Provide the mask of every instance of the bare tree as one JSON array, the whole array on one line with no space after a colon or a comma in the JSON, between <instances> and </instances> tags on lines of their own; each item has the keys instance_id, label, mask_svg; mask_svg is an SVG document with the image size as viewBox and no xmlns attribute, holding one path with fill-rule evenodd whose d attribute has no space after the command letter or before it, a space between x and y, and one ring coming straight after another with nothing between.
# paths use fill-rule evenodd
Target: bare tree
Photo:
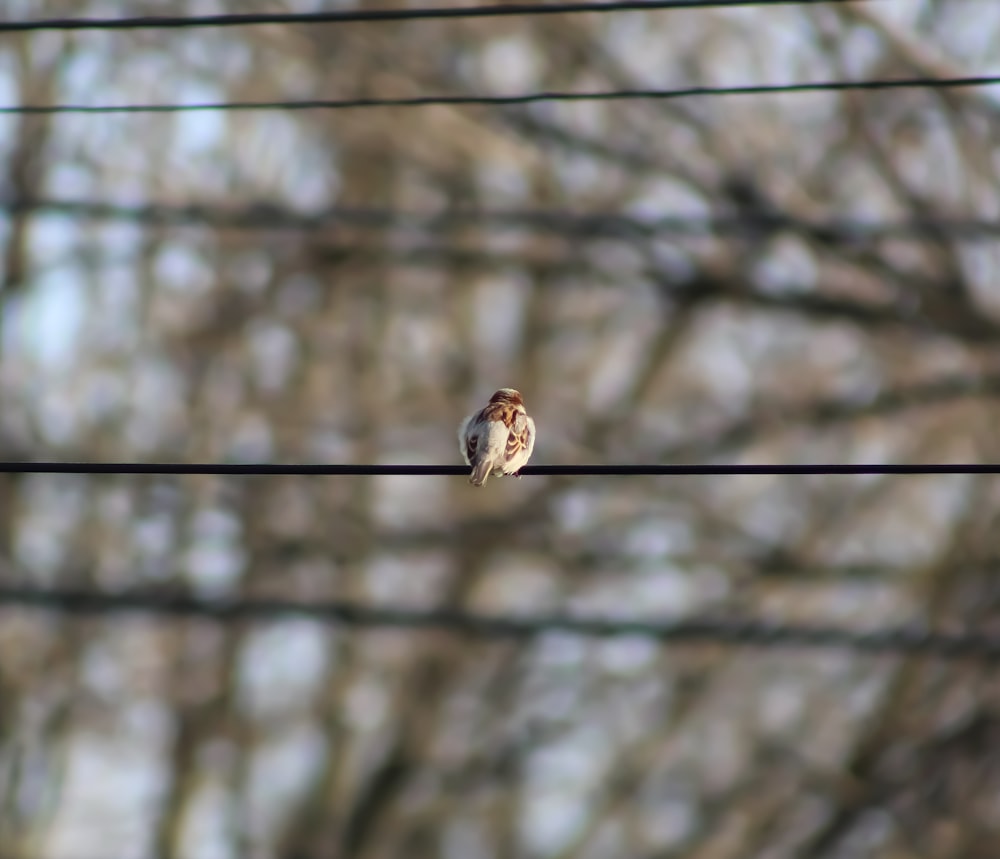
<instances>
[{"instance_id":1,"label":"bare tree","mask_svg":"<svg viewBox=\"0 0 1000 859\"><path fill-rule=\"evenodd\" d=\"M483 106L113 115L2 116L2 458L214 461L458 462L454 426L495 387L517 385L539 425L535 462L995 461L1000 329L996 244L947 225L996 217L996 105L988 88L906 90ZM350 630L303 621L75 620L0 606L0 851L6 857L572 857L833 859L850 856L982 859L998 840L997 684L990 665L911 658L540 637L516 643L466 639L441 631ZM522 479L475 490L456 478L77 478L34 475L0 480L0 574L4 581L114 589L153 587L219 595L524 612L587 610L631 617L732 614L870 628L912 620L951 630L990 629L997 623L997 481L987 476L911 478ZM360 24L8 34L0 74L11 104L231 101L630 88L971 74L998 62L1000 13L991 2L886 2ZM292 229L59 214L30 204L45 199L257 213L355 211L359 217ZM163 14L163 4L34 2L3 16ZM672 218L717 221L703 234L654 225ZM908 231L849 230L848 225L918 224Z\"/></svg>"}]
</instances>

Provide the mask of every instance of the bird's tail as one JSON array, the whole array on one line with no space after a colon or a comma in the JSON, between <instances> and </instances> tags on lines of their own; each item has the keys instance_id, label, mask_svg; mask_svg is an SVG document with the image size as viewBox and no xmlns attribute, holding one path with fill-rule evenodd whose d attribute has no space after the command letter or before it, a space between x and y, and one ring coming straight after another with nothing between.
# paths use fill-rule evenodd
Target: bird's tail
<instances>
[{"instance_id":1,"label":"bird's tail","mask_svg":"<svg viewBox=\"0 0 1000 859\"><path fill-rule=\"evenodd\" d=\"M483 457L476 460L471 471L469 479L470 484L477 486L481 486L485 484L491 470L492 462L488 457Z\"/></svg>"}]
</instances>

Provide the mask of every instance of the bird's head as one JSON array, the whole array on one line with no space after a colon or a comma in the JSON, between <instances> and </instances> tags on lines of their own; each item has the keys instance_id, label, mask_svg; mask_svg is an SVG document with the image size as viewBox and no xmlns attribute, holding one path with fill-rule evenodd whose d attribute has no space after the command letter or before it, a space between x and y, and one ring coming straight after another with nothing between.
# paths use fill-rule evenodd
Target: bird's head
<instances>
[{"instance_id":1,"label":"bird's head","mask_svg":"<svg viewBox=\"0 0 1000 859\"><path fill-rule=\"evenodd\" d=\"M490 403L509 403L515 405L523 406L524 402L520 392L512 388L501 388L494 393L490 399Z\"/></svg>"}]
</instances>

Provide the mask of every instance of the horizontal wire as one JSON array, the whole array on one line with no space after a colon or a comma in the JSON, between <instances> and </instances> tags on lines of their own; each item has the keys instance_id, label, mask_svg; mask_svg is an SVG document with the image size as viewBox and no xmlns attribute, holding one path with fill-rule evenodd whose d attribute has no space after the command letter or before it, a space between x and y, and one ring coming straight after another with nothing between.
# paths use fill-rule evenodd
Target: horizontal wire
<instances>
[{"instance_id":1,"label":"horizontal wire","mask_svg":"<svg viewBox=\"0 0 1000 859\"><path fill-rule=\"evenodd\" d=\"M395 107L496 105L501 106L551 102L645 100L665 100L694 97L817 92L861 91L909 88L945 88L974 87L1000 84L1000 75L945 78L922 77L849 81L834 81L728 86L699 86L671 89L631 89L586 92L546 91L509 95L439 95L404 97L288 100L175 104L83 105L74 104L0 106L0 114L52 115L57 114L131 114L192 112L196 111L333 110Z\"/></svg>"},{"instance_id":2,"label":"horizontal wire","mask_svg":"<svg viewBox=\"0 0 1000 859\"><path fill-rule=\"evenodd\" d=\"M1000 636L983 632L941 632L914 625L865 630L829 626L789 624L759 619L702 617L647 619L556 613L518 615L475 612L445 608L419 609L396 606L375 606L340 600L299 602L291 600L258 598L206 599L187 594L134 591L108 593L78 588L41 588L0 584L0 605L91 617L136 613L173 618L195 618L221 622L299 618L357 628L421 630L432 629L491 639L528 639L550 633L592 638L637 637L675 644L712 644L766 648L837 649L872 654L921 655L947 659L969 658L994 659L1000 656Z\"/></svg>"},{"instance_id":3,"label":"horizontal wire","mask_svg":"<svg viewBox=\"0 0 1000 859\"><path fill-rule=\"evenodd\" d=\"M86 462L0 462L0 473L102 475L205 475L260 476L452 476L468 475L470 467L458 465L367 464L195 463ZM1000 474L1000 463L977 464L969 463L948 464L707 464L531 465L523 467L520 473L529 476L704 476L915 475L945 475Z\"/></svg>"},{"instance_id":4,"label":"horizontal wire","mask_svg":"<svg viewBox=\"0 0 1000 859\"><path fill-rule=\"evenodd\" d=\"M575 13L601 13L752 6L793 5L803 6L849 2L854 0L618 0L614 2L562 2L554 4L523 3L384 9L362 9L301 13L254 13L187 16L138 16L114 18L58 18L0 22L0 32L19 32L49 30L80 30L163 29L290 24L304 25L439 19L457 19L530 16Z\"/></svg>"},{"instance_id":5,"label":"horizontal wire","mask_svg":"<svg viewBox=\"0 0 1000 859\"><path fill-rule=\"evenodd\" d=\"M227 229L305 231L338 226L369 230L402 229L441 232L488 225L491 229L528 230L575 237L629 239L674 235L709 237L716 234L750 235L787 229L803 232L822 242L846 244L890 239L923 240L945 236L966 240L985 240L1000 237L1000 219L926 217L892 222L867 221L837 217L822 221L801 219L779 214L753 214L702 216L675 215L641 218L624 214L546 210L454 209L424 212L372 207L335 207L309 215L268 203L250 204L239 209L191 204L129 204L88 200L30 199L20 200L0 196L0 210L13 215L40 214L119 221L160 226L208 226Z\"/></svg>"}]
</instances>

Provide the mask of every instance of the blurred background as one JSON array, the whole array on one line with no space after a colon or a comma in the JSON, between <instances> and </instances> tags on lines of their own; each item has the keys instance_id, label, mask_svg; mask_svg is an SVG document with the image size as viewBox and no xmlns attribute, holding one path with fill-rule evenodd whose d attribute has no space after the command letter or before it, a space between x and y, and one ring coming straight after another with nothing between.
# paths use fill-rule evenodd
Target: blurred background
<instances>
[{"instance_id":1,"label":"blurred background","mask_svg":"<svg viewBox=\"0 0 1000 859\"><path fill-rule=\"evenodd\" d=\"M0 115L0 460L458 464L457 422L502 385L519 387L540 429L534 464L998 462L1000 86L391 108ZM324 859L328 857L803 859L986 859L1000 855L1000 684L990 661L661 642L637 636L598 641L560 633L493 642L443 630L357 629L309 620L67 615L0 604L0 855L5 859ZM199 477L0 475L0 585L110 592L158 589L210 599L274 598L527 616L558 612L635 619L737 617L868 630L915 622L950 631L998 629L998 482L994 477L529 477L470 488L462 477ZM485 95L1000 74L1000 5L992 0L881 1L365 23L0 33L0 103L9 107ZM398 8L399 3L6 0L0 19Z\"/></svg>"}]
</instances>

